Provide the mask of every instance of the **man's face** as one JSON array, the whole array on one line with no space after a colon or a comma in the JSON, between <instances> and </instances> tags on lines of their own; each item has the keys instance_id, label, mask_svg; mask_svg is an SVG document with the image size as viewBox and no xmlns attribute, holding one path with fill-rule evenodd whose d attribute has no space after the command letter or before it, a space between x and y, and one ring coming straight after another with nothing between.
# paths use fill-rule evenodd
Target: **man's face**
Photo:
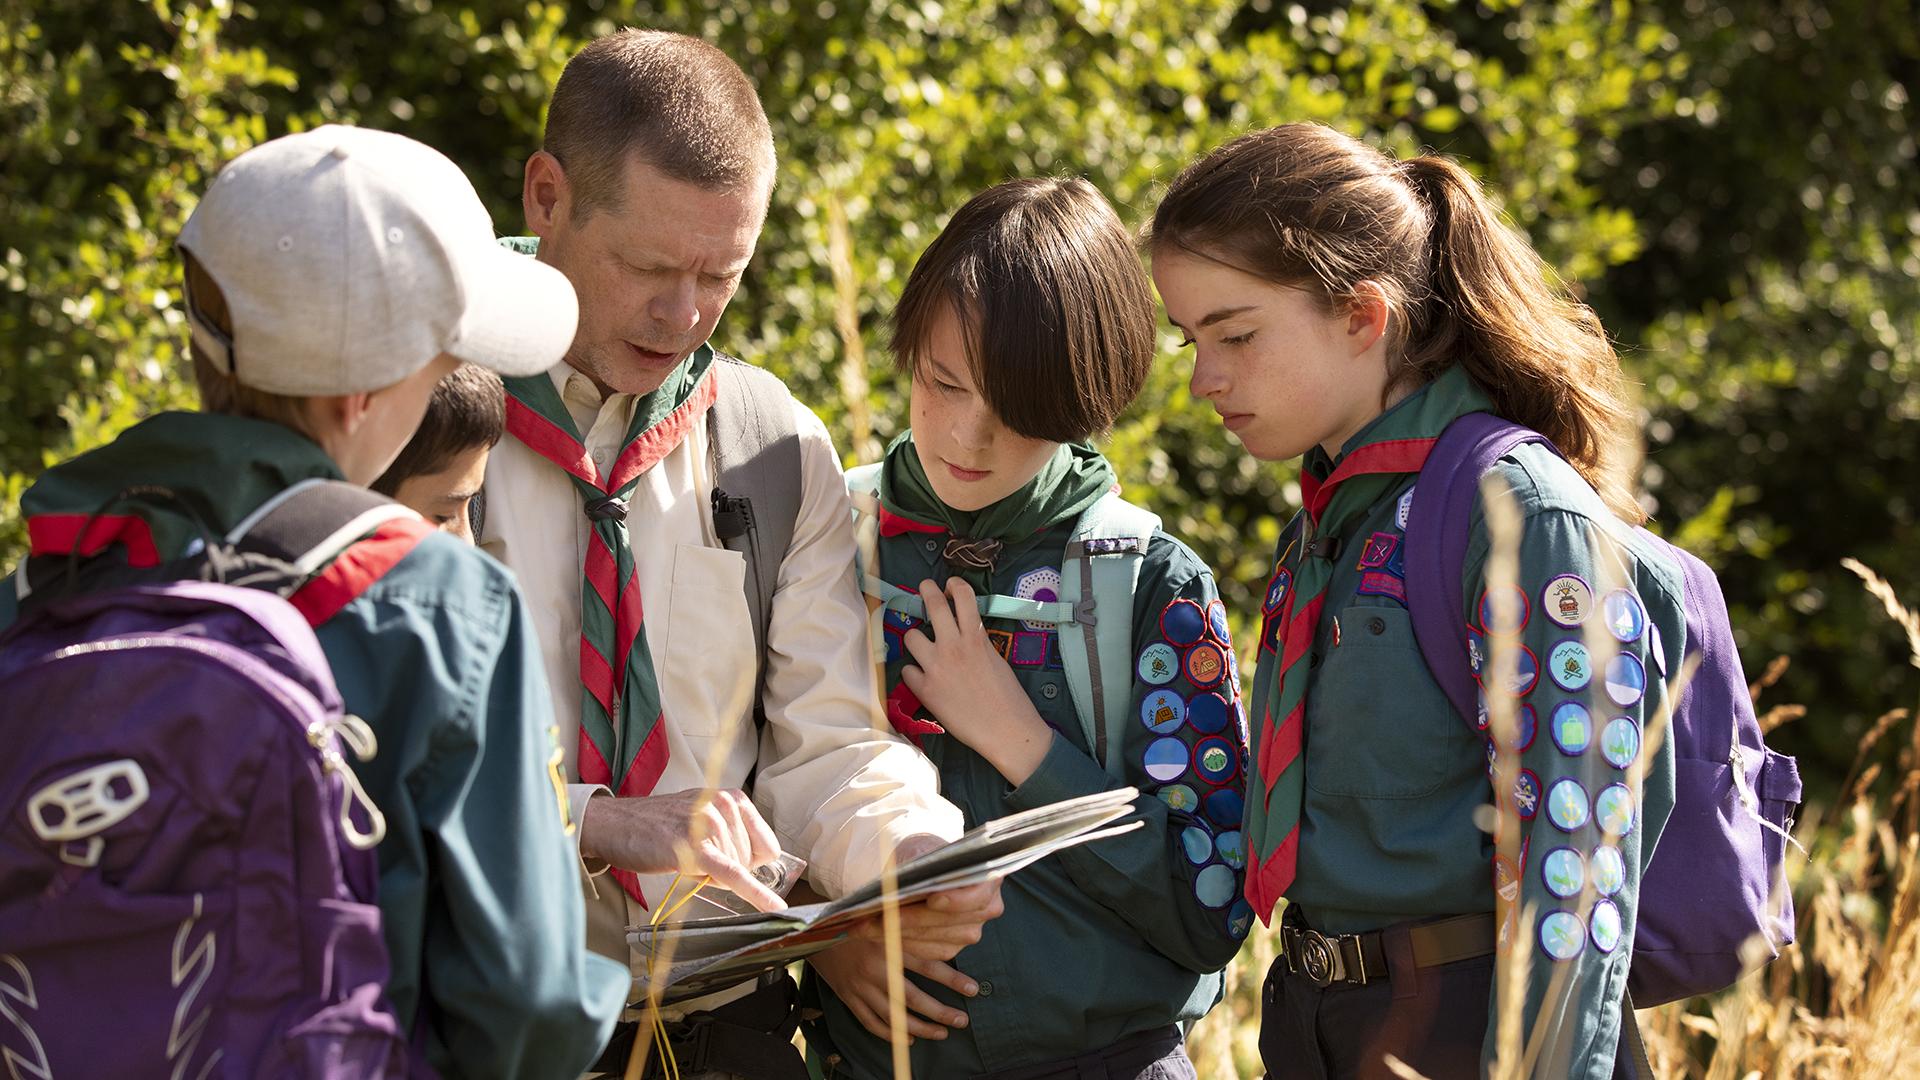
<instances>
[{"instance_id":1,"label":"man's face","mask_svg":"<svg viewBox=\"0 0 1920 1080\"><path fill-rule=\"evenodd\" d=\"M580 326L566 360L606 392L643 394L658 388L671 370L710 337L752 257L765 214L770 175L740 190L711 190L667 176L637 156L628 161L622 194L616 205L579 216L566 196L558 201L550 228L542 235L540 257L566 274L580 297Z\"/></svg>"}]
</instances>

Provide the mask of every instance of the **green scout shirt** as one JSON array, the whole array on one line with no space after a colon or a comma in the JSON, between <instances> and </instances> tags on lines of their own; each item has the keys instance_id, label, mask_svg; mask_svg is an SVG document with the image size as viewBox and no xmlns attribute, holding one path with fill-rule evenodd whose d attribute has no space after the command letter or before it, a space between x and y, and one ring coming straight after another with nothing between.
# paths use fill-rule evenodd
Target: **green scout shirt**
<instances>
[{"instance_id":1,"label":"green scout shirt","mask_svg":"<svg viewBox=\"0 0 1920 1080\"><path fill-rule=\"evenodd\" d=\"M969 1000L909 973L931 996L968 1013L970 1023L940 1040L916 1040L910 1048L914 1076L960 1077L1034 1064L1105 1048L1124 1036L1203 1016L1221 996L1223 966L1236 954L1252 917L1240 895L1246 854L1241 839L1245 746L1238 676L1212 574L1183 543L1156 531L1145 554L1134 600L1135 714L1123 751L1128 783L1143 791L1133 806L1147 824L1133 833L1064 851L1005 880L1003 916L984 925L982 941L960 952L952 964L979 982L980 994ZM922 747L939 768L943 794L963 810L968 828L1009 813L1122 786L1093 759L1074 710L1054 631L991 618L986 626L1056 738L1028 782L1013 790L986 760L949 735L923 735ZM994 593L1052 600L1072 521L1045 530L1022 550L1010 545L991 581ZM823 983L814 978L824 1000L827 1045L842 1058L834 1076L891 1077L890 1046L867 1033ZM903 587L948 579L941 538L909 533L880 541L881 576ZM900 637L919 621L896 615L887 619L887 685L893 692L907 657Z\"/></svg>"},{"instance_id":2,"label":"green scout shirt","mask_svg":"<svg viewBox=\"0 0 1920 1080\"><path fill-rule=\"evenodd\" d=\"M1524 647L1514 684L1521 715L1518 781L1503 798L1524 817L1520 867L1495 867L1495 838L1475 825L1475 809L1490 801L1491 737L1460 719L1425 666L1404 601L1401 543L1415 475L1393 488L1343 536L1310 661L1314 666L1306 700L1305 793L1296 878L1287 898L1322 933L1363 932L1410 920L1494 910L1495 877L1520 879L1517 909L1533 916L1502 933L1530 935L1534 959L1522 1026L1529 1036L1542 1024L1551 1034L1535 1075L1610 1077L1632 944L1638 883L1673 806L1674 764L1669 743L1652 755L1641 791L1632 790L1625 766L1639 749L1642 724L1659 713L1685 647L1679 570L1633 535L1571 466L1545 446L1527 444L1500 461L1493 472L1512 492L1523 523L1518 555L1517 642ZM1488 621L1499 601L1484 601L1488 540L1483 508L1476 507L1459 595L1477 665L1486 658ZM1407 435L1400 422L1426 394L1457 397L1459 413L1492 410L1486 398L1457 367L1370 423L1342 451ZM1316 447L1303 466L1325 478L1338 463ZM1547 1004L1547 981L1564 967L1561 996ZM1266 627L1260 658L1265 669L1278 626ZM1603 838L1602 818L1624 829L1615 843ZM1491 1016L1483 1053L1494 1050Z\"/></svg>"},{"instance_id":3,"label":"green scout shirt","mask_svg":"<svg viewBox=\"0 0 1920 1080\"><path fill-rule=\"evenodd\" d=\"M599 1054L624 1003L629 977L622 966L587 952L579 877L550 766L557 750L540 663L527 612L510 573L490 558L448 535L429 535L377 582L316 631L348 710L367 721L378 737L378 754L354 770L389 826L379 848L379 904L392 966L388 995L403 1026L424 1029L427 1060L444 1075L574 1078ZM222 534L276 492L308 478L340 479L338 468L318 446L279 424L211 414L168 413L140 423L111 444L50 469L21 499L24 513L91 512L108 497L135 482L164 484L191 501L209 530ZM163 561L178 557L198 532L168 503L130 503L150 524ZM15 618L13 589L0 590L0 627Z\"/></svg>"}]
</instances>

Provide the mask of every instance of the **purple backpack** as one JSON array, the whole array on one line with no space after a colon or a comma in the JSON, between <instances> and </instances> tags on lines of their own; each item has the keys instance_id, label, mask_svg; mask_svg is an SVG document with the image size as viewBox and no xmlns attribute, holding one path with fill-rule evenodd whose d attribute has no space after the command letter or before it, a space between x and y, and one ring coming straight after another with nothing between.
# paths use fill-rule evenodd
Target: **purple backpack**
<instances>
[{"instance_id":1,"label":"purple backpack","mask_svg":"<svg viewBox=\"0 0 1920 1080\"><path fill-rule=\"evenodd\" d=\"M1721 588L1710 569L1697 558L1640 528L1635 533L1682 570L1687 649L1701 661L1672 711L1669 733L1676 757L1676 802L1641 884L1628 991L1634 1007L1643 1008L1723 988L1794 940L1793 908L1783 877L1784 849L1802 790L1796 762L1765 747L1737 652ZM1478 709L1457 592L1462 577L1472 515L1482 477L1499 459L1526 443L1552 444L1534 431L1483 412L1453 421L1433 448L1415 486L1405 537L1408 603L1415 633L1427 665L1457 711L1470 725Z\"/></svg>"},{"instance_id":2,"label":"purple backpack","mask_svg":"<svg viewBox=\"0 0 1920 1080\"><path fill-rule=\"evenodd\" d=\"M0 640L0 793L0 1055L20 1076L371 1077L409 1074L410 1050L383 991L389 968L375 895L381 820L347 765L342 743L364 758L373 750L370 729L344 711L325 656L305 617L275 590L261 588L273 559L252 558L249 587L182 579L43 599ZM308 518L325 496L296 501Z\"/></svg>"}]
</instances>

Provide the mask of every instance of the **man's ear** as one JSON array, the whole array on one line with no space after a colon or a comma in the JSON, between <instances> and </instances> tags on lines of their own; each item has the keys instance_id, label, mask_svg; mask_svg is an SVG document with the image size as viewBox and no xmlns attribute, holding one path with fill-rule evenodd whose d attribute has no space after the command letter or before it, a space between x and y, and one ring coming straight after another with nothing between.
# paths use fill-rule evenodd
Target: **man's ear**
<instances>
[{"instance_id":1,"label":"man's ear","mask_svg":"<svg viewBox=\"0 0 1920 1080\"><path fill-rule=\"evenodd\" d=\"M569 182L561 163L549 152L540 150L527 160L523 178L523 210L528 230L544 240L556 229L557 223L571 213L571 194Z\"/></svg>"},{"instance_id":2,"label":"man's ear","mask_svg":"<svg viewBox=\"0 0 1920 1080\"><path fill-rule=\"evenodd\" d=\"M1370 349L1385 336L1393 309L1384 292L1376 282L1366 280L1358 283L1346 299L1346 337L1350 355L1358 356Z\"/></svg>"}]
</instances>

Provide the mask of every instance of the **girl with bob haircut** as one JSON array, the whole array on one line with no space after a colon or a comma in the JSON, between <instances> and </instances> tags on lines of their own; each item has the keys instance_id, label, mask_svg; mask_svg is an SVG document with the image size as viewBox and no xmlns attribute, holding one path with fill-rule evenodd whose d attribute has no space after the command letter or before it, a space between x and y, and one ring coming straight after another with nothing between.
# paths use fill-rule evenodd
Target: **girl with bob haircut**
<instances>
[{"instance_id":1,"label":"girl with bob haircut","mask_svg":"<svg viewBox=\"0 0 1920 1080\"><path fill-rule=\"evenodd\" d=\"M883 650L888 715L938 766L943 793L963 809L968 824L1131 784L1142 829L1063 852L1004 880L1005 912L949 964L906 956L911 1074L932 1077L1075 1077L1194 1077L1178 1024L1200 1018L1215 1002L1252 915L1241 898L1244 735L1227 623L1210 570L1149 514L1120 500L1114 470L1085 440L1107 429L1139 392L1156 350L1152 294L1133 241L1093 186L1078 179L1019 179L995 186L965 204L915 265L893 318L893 355L911 382L911 429L894 440L881 463L849 473L855 495L877 494L865 564L870 589L892 597L876 619L876 662ZM885 965L880 944L851 941L814 958L811 985L825 1013L808 1037L826 1076L891 1077ZM1099 625L1121 633L1107 650L1092 646L1094 620L1068 614L1064 583L1085 570L1112 584L1092 588ZM1092 692L1074 648L1104 660L1103 724L1084 722L1075 702ZM985 599L1017 617L982 616Z\"/></svg>"},{"instance_id":2,"label":"girl with bob haircut","mask_svg":"<svg viewBox=\"0 0 1920 1080\"><path fill-rule=\"evenodd\" d=\"M1460 165L1434 154L1402 161L1320 125L1296 123L1250 134L1220 147L1179 174L1156 211L1148 239L1154 277L1169 318L1196 349L1191 388L1258 459L1301 459L1302 510L1282 533L1268 590L1249 716L1254 732L1245 828L1250 863L1245 896L1264 922L1285 896L1280 952L1264 985L1260 1052L1275 1077L1386 1076L1389 1053L1431 1078L1479 1076L1498 1055L1530 1076L1613 1076L1641 877L1674 802L1672 749L1641 731L1666 700L1686 645L1678 568L1631 534L1643 515L1631 492L1632 417L1618 360L1593 312L1576 302ZM1490 470L1488 487L1506 489L1520 521L1517 576L1489 570L1487 508L1476 504L1457 597L1483 705L1474 721L1459 717L1424 662L1408 616L1404 540L1420 468L1437 437L1457 418L1484 411L1534 429L1560 450L1528 443ZM1495 953L1524 952L1524 983L1495 992ZM1501 1039L1502 1007L1518 1020Z\"/></svg>"}]
</instances>

